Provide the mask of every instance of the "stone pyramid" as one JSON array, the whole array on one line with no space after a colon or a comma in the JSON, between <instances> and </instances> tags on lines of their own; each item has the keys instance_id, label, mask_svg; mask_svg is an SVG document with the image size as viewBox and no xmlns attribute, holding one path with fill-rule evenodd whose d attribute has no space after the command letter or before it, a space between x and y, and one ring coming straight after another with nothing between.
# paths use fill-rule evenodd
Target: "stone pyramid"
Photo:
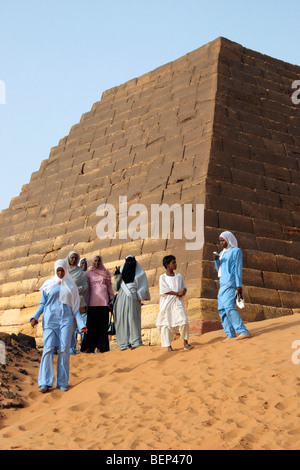
<instances>
[{"instance_id":1,"label":"stone pyramid","mask_svg":"<svg viewBox=\"0 0 300 470\"><path fill-rule=\"evenodd\" d=\"M147 273L151 292L151 301L145 303L142 310L143 337L146 344L157 342L155 323L159 303L158 276L163 272L162 259L165 254L176 254L179 271L184 275L188 288L186 307L192 331L201 331L218 320L217 297L218 282L212 258L221 230L232 230L236 235L244 255L244 289L246 308L241 312L244 320L249 321L290 314L300 306L300 107L292 102L292 83L300 77L300 68L243 47L224 38L219 38L205 46L140 77L104 92L102 96L50 153L19 194L0 215L1 284L0 289L0 331L32 333L28 322L40 299L39 286L53 274L54 260L65 257L69 251L75 250L90 260L94 254L101 253L105 266L112 272L130 254L134 254ZM197 249L187 249L187 239L175 237L179 219L170 211L170 237L151 237L152 224L148 218L148 237L129 236L120 217L120 196L128 208L141 203L149 215L152 207L179 205L180 208L193 207L193 230L201 230L195 224L197 207L204 207L203 244ZM99 239L99 207L115 207L115 236ZM41 326L36 335L41 338Z\"/></svg>"}]
</instances>

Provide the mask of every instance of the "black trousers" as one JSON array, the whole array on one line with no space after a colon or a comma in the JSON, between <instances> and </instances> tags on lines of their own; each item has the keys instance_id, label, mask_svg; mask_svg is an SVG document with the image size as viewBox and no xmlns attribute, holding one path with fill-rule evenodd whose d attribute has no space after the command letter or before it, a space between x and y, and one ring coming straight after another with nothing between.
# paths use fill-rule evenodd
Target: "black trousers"
<instances>
[{"instance_id":1,"label":"black trousers","mask_svg":"<svg viewBox=\"0 0 300 470\"><path fill-rule=\"evenodd\" d=\"M87 325L88 333L84 335L83 341L81 347L81 351L84 352L88 350L94 352L96 347L101 352L109 351L109 342L107 333L109 321L109 308L104 306L97 307L88 307L87 316Z\"/></svg>"}]
</instances>

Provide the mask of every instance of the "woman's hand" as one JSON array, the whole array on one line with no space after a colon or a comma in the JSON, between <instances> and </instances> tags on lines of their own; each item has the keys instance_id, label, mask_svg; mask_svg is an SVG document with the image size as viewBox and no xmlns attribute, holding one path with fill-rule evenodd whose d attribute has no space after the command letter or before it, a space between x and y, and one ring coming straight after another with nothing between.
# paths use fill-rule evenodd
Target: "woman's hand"
<instances>
[{"instance_id":1,"label":"woman's hand","mask_svg":"<svg viewBox=\"0 0 300 470\"><path fill-rule=\"evenodd\" d=\"M32 327L35 327L38 323L38 321L33 318L34 319L31 319L30 323Z\"/></svg>"},{"instance_id":2,"label":"woman's hand","mask_svg":"<svg viewBox=\"0 0 300 470\"><path fill-rule=\"evenodd\" d=\"M120 266L116 266L115 269L114 277L115 276L117 275L120 274Z\"/></svg>"},{"instance_id":3,"label":"woman's hand","mask_svg":"<svg viewBox=\"0 0 300 470\"><path fill-rule=\"evenodd\" d=\"M81 333L83 333L87 334L88 330L87 327L85 327L81 329Z\"/></svg>"}]
</instances>

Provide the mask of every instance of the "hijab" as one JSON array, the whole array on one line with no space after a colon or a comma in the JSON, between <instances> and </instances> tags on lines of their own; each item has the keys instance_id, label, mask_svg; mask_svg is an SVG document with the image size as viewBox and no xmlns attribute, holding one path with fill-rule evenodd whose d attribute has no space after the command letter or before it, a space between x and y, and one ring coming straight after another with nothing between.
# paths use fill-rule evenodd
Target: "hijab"
<instances>
[{"instance_id":1,"label":"hijab","mask_svg":"<svg viewBox=\"0 0 300 470\"><path fill-rule=\"evenodd\" d=\"M88 270L89 266L89 262L87 258L83 257L84 258L81 258L78 264L79 267L81 267L81 263L84 259L86 261L87 267L86 271Z\"/></svg>"},{"instance_id":2,"label":"hijab","mask_svg":"<svg viewBox=\"0 0 300 470\"><path fill-rule=\"evenodd\" d=\"M81 286L86 284L85 274L83 270L82 270L80 266L76 266L72 267L71 266L69 262L69 258L70 258L72 254L76 254L79 261L79 255L76 251L71 251L67 256L66 260L65 261L67 265L67 270L72 278L75 282L77 286Z\"/></svg>"},{"instance_id":3,"label":"hijab","mask_svg":"<svg viewBox=\"0 0 300 470\"><path fill-rule=\"evenodd\" d=\"M238 242L235 236L229 231L225 231L221 233L219 238L223 238L227 243L227 247L223 249L221 254L220 257L220 261L226 252L230 251L233 247L238 247ZM218 273L218 277L221 277L221 262L219 268Z\"/></svg>"},{"instance_id":4,"label":"hijab","mask_svg":"<svg viewBox=\"0 0 300 470\"><path fill-rule=\"evenodd\" d=\"M136 267L137 263L135 257L130 255L131 256L127 256L125 260L125 264L123 265L123 269L121 270L122 274L122 280L123 280L125 284L131 283L134 281L135 277Z\"/></svg>"},{"instance_id":5,"label":"hijab","mask_svg":"<svg viewBox=\"0 0 300 470\"><path fill-rule=\"evenodd\" d=\"M228 231L223 231L225 232L222 232L219 238L223 238L227 243L227 247L223 250L226 252L230 250L230 249L234 247L238 247L238 243L236 238L232 233Z\"/></svg>"},{"instance_id":6,"label":"hijab","mask_svg":"<svg viewBox=\"0 0 300 470\"><path fill-rule=\"evenodd\" d=\"M125 262L119 271L122 273L122 284L126 295L131 296L130 290L127 286L127 284L134 283L136 287L136 295L139 300L150 300L150 295L147 277L145 272L141 266L136 260L135 257L130 255L126 257ZM123 279L125 275L125 280Z\"/></svg>"},{"instance_id":7,"label":"hijab","mask_svg":"<svg viewBox=\"0 0 300 470\"><path fill-rule=\"evenodd\" d=\"M90 269L89 272L94 272L92 273L97 275L95 276L103 277L105 281L110 281L111 279L111 275L109 271L105 268L103 263L102 258L100 255L95 255L93 258L93 265ZM101 263L98 269L94 266L94 262L97 257L99 257L101 262Z\"/></svg>"},{"instance_id":8,"label":"hijab","mask_svg":"<svg viewBox=\"0 0 300 470\"><path fill-rule=\"evenodd\" d=\"M72 309L73 313L75 314L79 308L79 296L77 287L75 283L71 277L68 273L66 261L61 259L55 262L54 270L55 272L53 277L46 281L44 283L40 289L41 292L44 292L48 295L51 290L56 286L60 284L61 286L60 291L60 295L59 300L64 304L69 305ZM65 275L62 279L58 278L57 271L58 267L64 269Z\"/></svg>"}]
</instances>

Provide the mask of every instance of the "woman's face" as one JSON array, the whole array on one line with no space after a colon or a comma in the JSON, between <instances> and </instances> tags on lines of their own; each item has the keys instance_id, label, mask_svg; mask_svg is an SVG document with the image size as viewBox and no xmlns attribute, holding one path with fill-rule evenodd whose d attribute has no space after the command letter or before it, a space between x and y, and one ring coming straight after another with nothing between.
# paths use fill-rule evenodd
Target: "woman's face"
<instances>
[{"instance_id":1,"label":"woman's face","mask_svg":"<svg viewBox=\"0 0 300 470\"><path fill-rule=\"evenodd\" d=\"M228 245L225 239L221 237L219 238L219 242L220 244L222 249L225 249L227 246Z\"/></svg>"},{"instance_id":2,"label":"woman's face","mask_svg":"<svg viewBox=\"0 0 300 470\"><path fill-rule=\"evenodd\" d=\"M65 272L63 268L57 268L56 272L57 276L61 279L63 279L65 275Z\"/></svg>"},{"instance_id":3,"label":"woman's face","mask_svg":"<svg viewBox=\"0 0 300 470\"><path fill-rule=\"evenodd\" d=\"M82 261L81 259L80 266L83 271L85 271L87 270L87 262L84 258Z\"/></svg>"},{"instance_id":4,"label":"woman's face","mask_svg":"<svg viewBox=\"0 0 300 470\"><path fill-rule=\"evenodd\" d=\"M72 266L77 266L78 262L78 255L76 253L72 253L70 257L69 258L69 264Z\"/></svg>"},{"instance_id":5,"label":"woman's face","mask_svg":"<svg viewBox=\"0 0 300 470\"><path fill-rule=\"evenodd\" d=\"M93 263L95 268L99 269L101 264L101 259L98 255L94 260Z\"/></svg>"}]
</instances>

